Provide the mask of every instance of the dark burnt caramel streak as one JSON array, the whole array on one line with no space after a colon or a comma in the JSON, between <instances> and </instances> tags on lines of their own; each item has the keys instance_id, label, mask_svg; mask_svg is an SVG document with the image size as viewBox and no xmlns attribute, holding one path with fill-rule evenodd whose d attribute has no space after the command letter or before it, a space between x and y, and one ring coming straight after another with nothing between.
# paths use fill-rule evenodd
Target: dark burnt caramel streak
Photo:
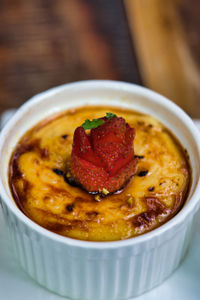
<instances>
[{"instance_id":1,"label":"dark burnt caramel streak","mask_svg":"<svg viewBox=\"0 0 200 300\"><path fill-rule=\"evenodd\" d=\"M166 128L152 117L128 110L108 107L87 107L65 112L59 115L53 116L41 122L23 136L16 147L11 158L9 178L11 191L18 206L29 218L47 229L62 235L78 239L97 241L110 241L130 238L147 232L159 226L174 216L181 208L185 201L189 187L191 174L187 156L178 142ZM136 175L132 178L121 192L111 195L99 195L98 199L77 186L73 186L70 181L69 164L74 130L87 119L103 117L107 112L111 112L126 119L130 126L136 128L135 146L135 155L138 159Z\"/></svg>"}]
</instances>

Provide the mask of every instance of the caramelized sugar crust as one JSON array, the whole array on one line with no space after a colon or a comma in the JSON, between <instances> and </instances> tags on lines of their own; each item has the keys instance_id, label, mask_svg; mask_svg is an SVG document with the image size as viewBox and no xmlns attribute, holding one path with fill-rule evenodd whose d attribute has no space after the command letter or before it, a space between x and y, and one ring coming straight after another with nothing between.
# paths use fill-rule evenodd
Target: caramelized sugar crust
<instances>
[{"instance_id":1,"label":"caramelized sugar crust","mask_svg":"<svg viewBox=\"0 0 200 300\"><path fill-rule=\"evenodd\" d=\"M19 208L31 219L47 229L62 235L78 239L94 241L110 241L130 238L147 232L161 225L174 216L181 208L185 201L189 187L191 174L187 156L179 143L165 127L153 117L128 110L110 107L85 107L68 111L56 116L51 117L41 122L23 136L13 153L10 163L10 170L9 177L12 194ZM69 166L74 129L79 126L87 119L103 117L107 112L111 112L124 118L128 124L136 129L136 135L134 143L135 153L138 158L137 171L135 175L121 193L108 196L98 201L91 195L77 187L73 187L67 183L63 175Z\"/></svg>"}]
</instances>

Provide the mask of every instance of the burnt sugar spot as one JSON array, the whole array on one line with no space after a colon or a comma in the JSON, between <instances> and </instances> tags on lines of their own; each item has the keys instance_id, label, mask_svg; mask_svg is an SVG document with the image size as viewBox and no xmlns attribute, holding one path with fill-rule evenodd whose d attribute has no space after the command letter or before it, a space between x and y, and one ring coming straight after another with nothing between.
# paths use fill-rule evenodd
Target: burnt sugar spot
<instances>
[{"instance_id":1,"label":"burnt sugar spot","mask_svg":"<svg viewBox=\"0 0 200 300\"><path fill-rule=\"evenodd\" d=\"M52 171L56 174L60 176L63 176L64 174L65 173L61 170L56 168L53 168Z\"/></svg>"},{"instance_id":2,"label":"burnt sugar spot","mask_svg":"<svg viewBox=\"0 0 200 300\"><path fill-rule=\"evenodd\" d=\"M66 236L66 235L69 231L78 229L82 231L87 232L89 231L89 229L86 223L79 220L65 220L65 224L63 224L59 222L55 221L56 222L48 222L45 224L45 228L56 233L58 233L62 235ZM44 224L43 225L44 227Z\"/></svg>"},{"instance_id":3,"label":"burnt sugar spot","mask_svg":"<svg viewBox=\"0 0 200 300\"><path fill-rule=\"evenodd\" d=\"M152 211L147 211L149 212L144 212L135 217L134 217L133 221L133 225L136 227L142 228L143 230L143 228L147 229L149 226L151 222L155 220L155 213Z\"/></svg>"},{"instance_id":4,"label":"burnt sugar spot","mask_svg":"<svg viewBox=\"0 0 200 300\"><path fill-rule=\"evenodd\" d=\"M72 203L73 204L68 204L66 207L67 211L69 212L73 212L74 208L74 204Z\"/></svg>"},{"instance_id":5,"label":"burnt sugar spot","mask_svg":"<svg viewBox=\"0 0 200 300\"><path fill-rule=\"evenodd\" d=\"M34 151L40 155L42 157L40 158L45 158L49 155L48 150L47 148L42 149L40 146L40 139L37 139L30 141L26 139L23 140L18 146L14 152L11 158L10 163L10 170L9 175L10 182L15 179L17 178L21 178L22 176L19 165L19 159L22 154L29 152Z\"/></svg>"},{"instance_id":6,"label":"burnt sugar spot","mask_svg":"<svg viewBox=\"0 0 200 300\"><path fill-rule=\"evenodd\" d=\"M157 215L158 215L167 211L168 209L158 198L152 197L146 197L145 200L146 200L147 208L150 210L155 211Z\"/></svg>"},{"instance_id":7,"label":"burnt sugar spot","mask_svg":"<svg viewBox=\"0 0 200 300\"><path fill-rule=\"evenodd\" d=\"M97 211L89 211L91 212L87 212L86 214L89 220L92 220L96 218L99 214Z\"/></svg>"},{"instance_id":8,"label":"burnt sugar spot","mask_svg":"<svg viewBox=\"0 0 200 300\"><path fill-rule=\"evenodd\" d=\"M46 184L46 186L50 189L52 197L54 195L56 195L61 194L66 197L68 198L72 198L72 194L71 196L70 192L63 188L55 186L50 184Z\"/></svg>"},{"instance_id":9,"label":"burnt sugar spot","mask_svg":"<svg viewBox=\"0 0 200 300\"><path fill-rule=\"evenodd\" d=\"M41 158L44 159L49 157L49 152L48 148L43 148L43 149L38 147L40 154Z\"/></svg>"},{"instance_id":10,"label":"burnt sugar spot","mask_svg":"<svg viewBox=\"0 0 200 300\"><path fill-rule=\"evenodd\" d=\"M36 141L32 141L31 143L19 144L17 148L13 154L11 158L10 165L10 180L13 180L21 177L22 175L20 170L19 163L18 162L21 155L27 152L33 151L33 150L36 146L38 144L38 140L34 140Z\"/></svg>"},{"instance_id":11,"label":"burnt sugar spot","mask_svg":"<svg viewBox=\"0 0 200 300\"><path fill-rule=\"evenodd\" d=\"M31 142L26 139L25 138L26 143L20 143L13 154L10 161L9 172L9 184L11 188L11 192L14 199L17 205L23 213L27 215L27 214L24 209L24 204L26 200L26 196L28 192L31 188L31 186L30 182L26 181L20 169L19 162L19 160L20 156L27 152L33 151L33 150L38 144L38 140L31 141ZM18 181L21 181L22 189L23 190L20 190L17 184Z\"/></svg>"},{"instance_id":12,"label":"burnt sugar spot","mask_svg":"<svg viewBox=\"0 0 200 300\"><path fill-rule=\"evenodd\" d=\"M144 212L138 215L133 217L133 224L136 228L138 227L142 229L147 229L156 218L157 217L160 215L169 213L170 211L159 199L152 197L146 197L145 200L147 207L147 211Z\"/></svg>"},{"instance_id":13,"label":"burnt sugar spot","mask_svg":"<svg viewBox=\"0 0 200 300\"><path fill-rule=\"evenodd\" d=\"M134 158L143 159L144 157L144 155L134 155Z\"/></svg>"},{"instance_id":14,"label":"burnt sugar spot","mask_svg":"<svg viewBox=\"0 0 200 300\"><path fill-rule=\"evenodd\" d=\"M146 176L148 174L148 170L144 170L140 171L137 175L137 176L142 177Z\"/></svg>"},{"instance_id":15,"label":"burnt sugar spot","mask_svg":"<svg viewBox=\"0 0 200 300\"><path fill-rule=\"evenodd\" d=\"M139 121L136 123L140 126L142 126L146 123L143 121Z\"/></svg>"},{"instance_id":16,"label":"burnt sugar spot","mask_svg":"<svg viewBox=\"0 0 200 300\"><path fill-rule=\"evenodd\" d=\"M32 188L32 184L28 181L24 179L23 180L23 189L24 195L28 195L27 194L30 190Z\"/></svg>"},{"instance_id":17,"label":"burnt sugar spot","mask_svg":"<svg viewBox=\"0 0 200 300\"><path fill-rule=\"evenodd\" d=\"M68 138L68 134L65 134L60 137L64 140L66 140Z\"/></svg>"},{"instance_id":18,"label":"burnt sugar spot","mask_svg":"<svg viewBox=\"0 0 200 300\"><path fill-rule=\"evenodd\" d=\"M81 189L81 185L75 180L73 176L69 175L71 176L67 176L67 174L64 174L64 178L65 182L74 187L80 187Z\"/></svg>"},{"instance_id":19,"label":"burnt sugar spot","mask_svg":"<svg viewBox=\"0 0 200 300\"><path fill-rule=\"evenodd\" d=\"M92 202L93 199L92 196L85 192L85 197L83 197L79 196L75 197L74 204L80 204L88 202Z\"/></svg>"},{"instance_id":20,"label":"burnt sugar spot","mask_svg":"<svg viewBox=\"0 0 200 300\"><path fill-rule=\"evenodd\" d=\"M62 234L62 232L66 232L72 230L72 225L66 225L58 223L54 222L56 223L50 222L52 223L47 223L45 227L47 227L45 228L56 233Z\"/></svg>"},{"instance_id":21,"label":"burnt sugar spot","mask_svg":"<svg viewBox=\"0 0 200 300\"><path fill-rule=\"evenodd\" d=\"M155 190L155 187L153 186L151 187L150 188L149 186L148 191L150 191L150 192Z\"/></svg>"}]
</instances>

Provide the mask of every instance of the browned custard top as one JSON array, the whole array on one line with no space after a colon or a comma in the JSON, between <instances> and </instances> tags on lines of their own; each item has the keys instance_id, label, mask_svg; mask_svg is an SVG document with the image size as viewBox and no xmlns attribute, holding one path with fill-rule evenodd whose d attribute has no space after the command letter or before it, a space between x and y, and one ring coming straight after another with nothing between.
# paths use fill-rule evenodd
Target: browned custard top
<instances>
[{"instance_id":1,"label":"browned custard top","mask_svg":"<svg viewBox=\"0 0 200 300\"><path fill-rule=\"evenodd\" d=\"M185 153L177 141L164 126L153 117L128 110L110 107L85 107L69 111L42 121L24 135L17 145L10 162L10 186L15 200L20 209L31 219L45 228L62 235L78 239L96 241L108 241L124 239L136 236L156 228L174 216L181 208L185 200L189 186L190 178L190 168ZM78 187L71 186L64 176L70 163L73 135L75 128L81 125L85 119L94 119L104 116L108 111L124 118L128 124L136 129L136 135L134 143L135 153L138 157L137 170L136 174L121 193L110 195L101 199L89 194Z\"/></svg>"}]
</instances>

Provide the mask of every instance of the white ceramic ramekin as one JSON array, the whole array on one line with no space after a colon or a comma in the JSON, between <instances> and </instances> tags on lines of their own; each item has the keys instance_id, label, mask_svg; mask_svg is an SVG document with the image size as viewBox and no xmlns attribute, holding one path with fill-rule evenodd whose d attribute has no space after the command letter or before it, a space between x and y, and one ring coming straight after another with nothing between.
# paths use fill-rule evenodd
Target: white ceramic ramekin
<instances>
[{"instance_id":1,"label":"white ceramic ramekin","mask_svg":"<svg viewBox=\"0 0 200 300\"><path fill-rule=\"evenodd\" d=\"M34 97L22 106L4 128L0 136L0 155L1 159L0 178L0 190L2 201L3 212L10 231L10 235L20 263L24 270L41 285L56 293L73 299L90 300L108 300L127 299L145 292L159 284L175 270L184 256L189 245L194 217L200 203L200 134L190 118L176 105L162 96L147 89L128 83L109 81L85 81L61 86L40 94ZM17 207L12 198L8 182L8 167L11 154L20 137L30 128L43 119L52 114L70 108L95 104L120 106L147 113L162 121L178 138L189 153L192 171L192 183L187 202L179 213L164 225L150 232L135 238L113 242L90 242L72 239L60 236L41 227L26 217Z\"/></svg>"}]
</instances>

